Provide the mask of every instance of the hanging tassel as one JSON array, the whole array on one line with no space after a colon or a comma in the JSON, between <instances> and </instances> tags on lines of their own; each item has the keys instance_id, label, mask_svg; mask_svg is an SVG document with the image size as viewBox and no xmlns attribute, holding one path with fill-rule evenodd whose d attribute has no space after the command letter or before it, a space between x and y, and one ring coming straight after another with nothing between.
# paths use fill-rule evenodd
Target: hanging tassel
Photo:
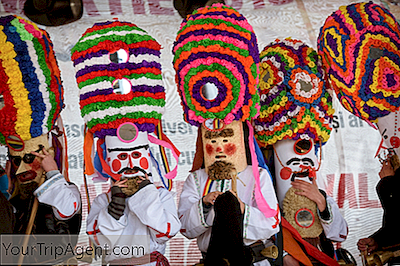
<instances>
[{"instance_id":1,"label":"hanging tassel","mask_svg":"<svg viewBox=\"0 0 400 266\"><path fill-rule=\"evenodd\" d=\"M253 128L250 122L251 121L247 121L247 124L249 128L249 146L251 154L251 159L252 163L253 173L255 180L255 198L258 206L260 210L267 218L272 217L273 217L277 214L278 210L275 210L270 207L262 194L260 187L260 178L259 174L257 156L255 151L255 147L253 139L254 139L254 133Z\"/></svg>"}]
</instances>

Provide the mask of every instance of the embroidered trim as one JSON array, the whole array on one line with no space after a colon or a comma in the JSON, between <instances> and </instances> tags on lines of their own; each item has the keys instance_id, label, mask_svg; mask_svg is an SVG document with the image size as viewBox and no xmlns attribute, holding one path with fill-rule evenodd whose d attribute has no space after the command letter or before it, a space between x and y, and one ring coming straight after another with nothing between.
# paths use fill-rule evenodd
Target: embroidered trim
<instances>
[{"instance_id":1,"label":"embroidered trim","mask_svg":"<svg viewBox=\"0 0 400 266\"><path fill-rule=\"evenodd\" d=\"M45 185L41 188L40 189L36 194L36 198L37 196L38 198L48 189L56 182L59 180L64 179L64 176L60 174L59 174L54 177L53 177L45 183Z\"/></svg>"}]
</instances>

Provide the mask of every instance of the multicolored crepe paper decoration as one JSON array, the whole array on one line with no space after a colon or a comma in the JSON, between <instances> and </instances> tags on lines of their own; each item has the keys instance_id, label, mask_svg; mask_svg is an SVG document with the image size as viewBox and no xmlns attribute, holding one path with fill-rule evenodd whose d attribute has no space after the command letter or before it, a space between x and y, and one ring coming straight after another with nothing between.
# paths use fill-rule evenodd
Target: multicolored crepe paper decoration
<instances>
[{"instance_id":1,"label":"multicolored crepe paper decoration","mask_svg":"<svg viewBox=\"0 0 400 266\"><path fill-rule=\"evenodd\" d=\"M24 141L46 134L51 130L64 106L63 88L59 69L53 49L53 45L48 34L45 30L39 29L36 24L14 15L0 17L0 93L1 97L0 106L0 143L5 144L7 138L20 139Z\"/></svg>"},{"instance_id":2,"label":"multicolored crepe paper decoration","mask_svg":"<svg viewBox=\"0 0 400 266\"><path fill-rule=\"evenodd\" d=\"M194 12L183 21L174 44L173 51L174 57L173 62L176 73L176 81L179 93L181 97L185 120L192 125L198 126L208 119L222 119L227 125L234 120L245 121L257 116L259 111L259 97L257 91L259 64L259 55L256 37L251 26L244 17L233 8L220 4L215 4L210 7L201 8ZM202 87L208 83L214 84L218 89L218 93L215 99L208 100L203 94Z\"/></svg>"},{"instance_id":3,"label":"multicolored crepe paper decoration","mask_svg":"<svg viewBox=\"0 0 400 266\"><path fill-rule=\"evenodd\" d=\"M370 3L359 3L341 7L326 19L325 23L321 29L318 39L318 52L321 56L324 64L327 69L327 74L341 104L353 114L361 118L373 126L370 122L376 122L378 118L387 115L400 107L400 57L399 26L394 17L389 11L376 4Z\"/></svg>"},{"instance_id":4,"label":"multicolored crepe paper decoration","mask_svg":"<svg viewBox=\"0 0 400 266\"><path fill-rule=\"evenodd\" d=\"M165 90L162 79L160 56L161 45L144 30L129 22L107 21L108 22L97 23L86 31L73 48L71 53L76 72L76 79L79 86L81 114L89 130L97 137L101 138L107 135L116 135L116 130L121 123L132 122L138 127L139 131L153 132L160 120L165 108ZM124 78L131 86L131 91L125 94L114 93L113 84ZM112 62L109 56L121 49L127 52L128 57L126 62Z\"/></svg>"},{"instance_id":5,"label":"multicolored crepe paper decoration","mask_svg":"<svg viewBox=\"0 0 400 266\"><path fill-rule=\"evenodd\" d=\"M278 40L266 46L260 55L261 60L260 67L260 91L261 105L260 116L254 120L256 135L259 144L263 146L271 145L280 140L287 139L311 138L316 142L326 142L329 138L330 133L332 129L331 125L333 118L334 109L332 107L332 99L328 91L329 87L321 61L316 51L301 41L288 38L282 41Z\"/></svg>"}]
</instances>

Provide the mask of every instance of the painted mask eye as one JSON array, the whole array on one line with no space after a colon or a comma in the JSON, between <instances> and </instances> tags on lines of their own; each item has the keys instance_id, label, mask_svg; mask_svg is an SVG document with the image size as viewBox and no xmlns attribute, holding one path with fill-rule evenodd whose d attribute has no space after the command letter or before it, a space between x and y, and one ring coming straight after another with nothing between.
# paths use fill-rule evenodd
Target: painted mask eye
<instances>
[{"instance_id":1,"label":"painted mask eye","mask_svg":"<svg viewBox=\"0 0 400 266\"><path fill-rule=\"evenodd\" d=\"M137 151L134 151L134 153L133 151L131 155L133 159L137 159L141 157L141 153Z\"/></svg>"},{"instance_id":2,"label":"painted mask eye","mask_svg":"<svg viewBox=\"0 0 400 266\"><path fill-rule=\"evenodd\" d=\"M294 152L297 154L302 155L306 154L311 150L312 146L312 144L310 140L302 139L298 139L295 143L294 148Z\"/></svg>"},{"instance_id":3,"label":"painted mask eye","mask_svg":"<svg viewBox=\"0 0 400 266\"><path fill-rule=\"evenodd\" d=\"M118 154L117 158L118 156L118 159L123 160L127 159L128 155L127 153L120 153L122 154Z\"/></svg>"}]
</instances>

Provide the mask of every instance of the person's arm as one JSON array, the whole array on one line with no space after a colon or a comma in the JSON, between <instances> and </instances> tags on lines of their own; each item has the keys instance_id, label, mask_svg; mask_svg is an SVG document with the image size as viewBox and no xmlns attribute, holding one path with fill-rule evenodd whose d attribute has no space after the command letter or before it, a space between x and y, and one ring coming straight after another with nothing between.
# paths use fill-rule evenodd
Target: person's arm
<instances>
[{"instance_id":1,"label":"person's arm","mask_svg":"<svg viewBox=\"0 0 400 266\"><path fill-rule=\"evenodd\" d=\"M68 220L73 216L80 211L81 207L81 198L80 193L76 185L72 183L66 181L63 175L57 170L53 170L46 173L46 181L38 188L34 191L34 195L38 198L39 202L52 206L54 214L58 219L63 220Z\"/></svg>"},{"instance_id":2,"label":"person's arm","mask_svg":"<svg viewBox=\"0 0 400 266\"><path fill-rule=\"evenodd\" d=\"M264 214L260 211L254 198L250 204L245 204L243 227L244 225L243 235L244 239L253 240L267 239L279 232L280 214L278 203L275 193L271 178L268 172L264 168L260 172L260 181L261 191L266 201L271 208L276 210L276 215L272 217L266 218Z\"/></svg>"},{"instance_id":3,"label":"person's arm","mask_svg":"<svg viewBox=\"0 0 400 266\"><path fill-rule=\"evenodd\" d=\"M181 226L178 216L174 199L169 191L162 187L158 189L151 183L138 190L135 194L128 198L127 203L129 210L136 214L140 221L148 227L155 240L159 243L164 243L178 233Z\"/></svg>"},{"instance_id":4,"label":"person's arm","mask_svg":"<svg viewBox=\"0 0 400 266\"><path fill-rule=\"evenodd\" d=\"M305 181L301 180L296 180L291 183L293 187L302 191L295 191L296 194L305 196L317 204L318 214L326 236L329 240L342 242L347 238L348 232L348 228L347 223L344 218L341 214L337 203L329 196L323 191L319 189L314 178L313 183L309 183Z\"/></svg>"},{"instance_id":5,"label":"person's arm","mask_svg":"<svg viewBox=\"0 0 400 266\"><path fill-rule=\"evenodd\" d=\"M203 199L201 194L202 192L196 183L200 182L194 174L190 174L186 180L183 187L179 202L179 206L178 210L179 218L182 224L181 233L185 236L190 239L195 238L199 236L208 230L212 225L214 217L214 210L212 206L208 211L204 212L203 205Z\"/></svg>"}]
</instances>

